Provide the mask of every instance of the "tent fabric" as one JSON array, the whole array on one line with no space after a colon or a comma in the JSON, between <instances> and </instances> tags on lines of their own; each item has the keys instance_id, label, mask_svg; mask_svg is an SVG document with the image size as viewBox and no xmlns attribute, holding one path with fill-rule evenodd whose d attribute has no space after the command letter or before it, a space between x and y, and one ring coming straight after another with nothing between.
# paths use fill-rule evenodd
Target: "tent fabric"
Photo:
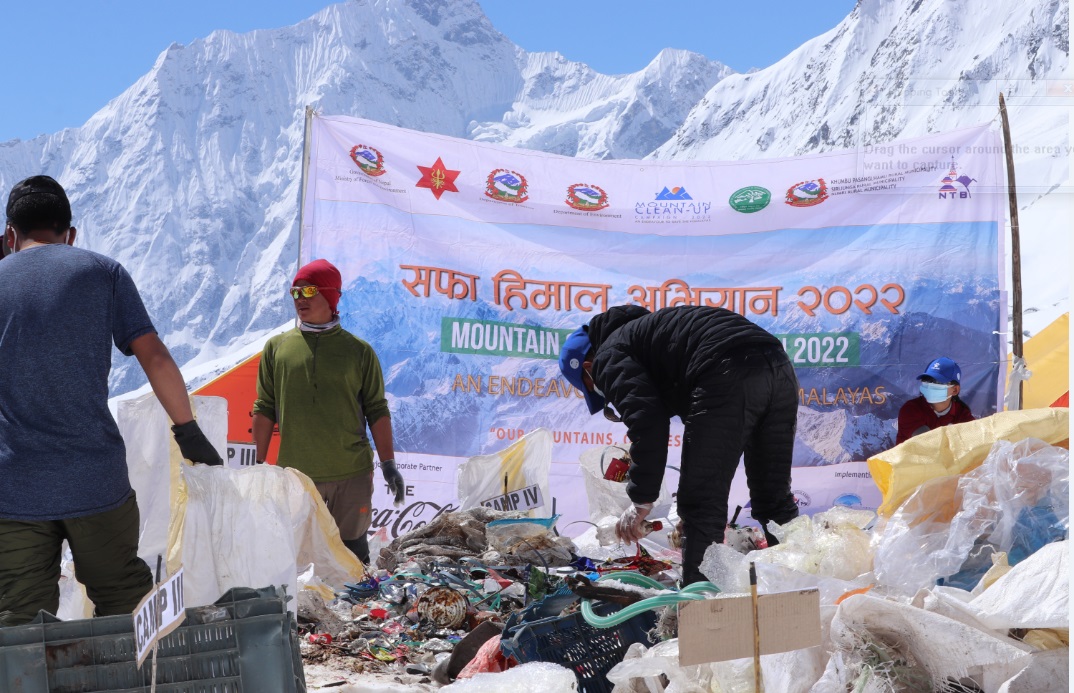
<instances>
[{"instance_id":1,"label":"tent fabric","mask_svg":"<svg viewBox=\"0 0 1074 693\"><path fill-rule=\"evenodd\" d=\"M1028 410L1003 412L971 422L939 428L914 437L869 459L868 466L873 479L884 497L876 513L889 517L917 488L930 479L961 474L977 467L983 462L997 439L1015 442L1029 438L1036 438L1052 445L1066 445L1069 437L1069 410L1065 408L1041 408Z\"/></svg>"},{"instance_id":2,"label":"tent fabric","mask_svg":"<svg viewBox=\"0 0 1074 693\"><path fill-rule=\"evenodd\" d=\"M1069 396L1069 313L1065 313L1024 343L1023 356L1032 375L1023 385L1023 399L1022 408L1027 409L1054 406L1068 406Z\"/></svg>"},{"instance_id":3,"label":"tent fabric","mask_svg":"<svg viewBox=\"0 0 1074 693\"><path fill-rule=\"evenodd\" d=\"M227 441L248 444L252 441L251 414L256 395L256 385L261 355L259 352L194 391L194 395L219 397L227 400ZM278 432L274 432L266 456L266 461L275 465L279 446Z\"/></svg>"}]
</instances>

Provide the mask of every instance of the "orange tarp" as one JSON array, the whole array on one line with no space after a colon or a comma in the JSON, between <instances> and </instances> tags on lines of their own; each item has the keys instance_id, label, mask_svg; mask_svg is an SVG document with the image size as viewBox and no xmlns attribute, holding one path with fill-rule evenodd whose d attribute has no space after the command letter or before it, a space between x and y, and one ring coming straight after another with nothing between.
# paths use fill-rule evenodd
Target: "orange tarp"
<instances>
[{"instance_id":1,"label":"orange tarp","mask_svg":"<svg viewBox=\"0 0 1074 693\"><path fill-rule=\"evenodd\" d=\"M228 430L227 441L234 443L252 444L252 430L251 415L253 403L256 399L256 384L260 359L260 354L256 354L195 391L194 395L217 396L226 399L228 403ZM275 464L279 445L278 433L274 431L266 460Z\"/></svg>"}]
</instances>

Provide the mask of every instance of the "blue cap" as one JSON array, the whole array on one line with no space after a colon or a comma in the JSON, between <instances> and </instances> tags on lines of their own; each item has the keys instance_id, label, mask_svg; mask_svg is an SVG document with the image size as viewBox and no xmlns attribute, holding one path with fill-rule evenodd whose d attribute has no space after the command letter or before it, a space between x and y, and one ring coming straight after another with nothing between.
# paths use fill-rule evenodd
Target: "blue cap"
<instances>
[{"instance_id":1,"label":"blue cap","mask_svg":"<svg viewBox=\"0 0 1074 693\"><path fill-rule=\"evenodd\" d=\"M953 383L960 384L961 378L961 370L957 363L949 358L945 357L940 357L930 362L923 373L917 377L919 380L929 376L938 383Z\"/></svg>"},{"instance_id":2,"label":"blue cap","mask_svg":"<svg viewBox=\"0 0 1074 693\"><path fill-rule=\"evenodd\" d=\"M582 365L592 345L584 326L579 328L568 336L562 345L559 361L560 370L569 383L579 390L583 395L591 415L603 410L605 401L600 395L587 389L584 383Z\"/></svg>"}]
</instances>

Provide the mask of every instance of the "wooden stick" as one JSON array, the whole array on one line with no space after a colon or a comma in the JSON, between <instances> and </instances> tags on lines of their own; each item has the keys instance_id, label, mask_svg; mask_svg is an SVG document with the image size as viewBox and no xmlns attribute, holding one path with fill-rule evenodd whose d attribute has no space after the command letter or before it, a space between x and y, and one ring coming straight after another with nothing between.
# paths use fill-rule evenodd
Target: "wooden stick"
<instances>
[{"instance_id":1,"label":"wooden stick","mask_svg":"<svg viewBox=\"0 0 1074 693\"><path fill-rule=\"evenodd\" d=\"M751 561L749 571L749 576L751 593L752 611L752 618L754 645L754 667L755 693L763 693L763 683L760 662L760 641L758 609L757 577L756 575L755 564Z\"/></svg>"},{"instance_id":2,"label":"wooden stick","mask_svg":"<svg viewBox=\"0 0 1074 693\"><path fill-rule=\"evenodd\" d=\"M1013 154L1007 112L1002 91L999 95L999 102L1006 161L1009 209L1011 224L1011 240L1013 311L1013 341L1012 350L1014 357L1023 358L1022 291L1020 264L1020 237L1017 198ZM1023 409L1023 381L1018 381L1018 409Z\"/></svg>"}]
</instances>

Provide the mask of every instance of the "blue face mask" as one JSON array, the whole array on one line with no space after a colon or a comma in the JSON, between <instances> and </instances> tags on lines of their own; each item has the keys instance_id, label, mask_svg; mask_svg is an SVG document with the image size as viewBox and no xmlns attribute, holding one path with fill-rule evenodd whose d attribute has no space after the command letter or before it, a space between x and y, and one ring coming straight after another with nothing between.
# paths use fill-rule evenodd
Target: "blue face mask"
<instances>
[{"instance_id":1,"label":"blue face mask","mask_svg":"<svg viewBox=\"0 0 1074 693\"><path fill-rule=\"evenodd\" d=\"M933 404L938 404L946 401L949 397L948 392L949 386L945 384L922 382L920 385L920 391L928 403Z\"/></svg>"}]
</instances>

